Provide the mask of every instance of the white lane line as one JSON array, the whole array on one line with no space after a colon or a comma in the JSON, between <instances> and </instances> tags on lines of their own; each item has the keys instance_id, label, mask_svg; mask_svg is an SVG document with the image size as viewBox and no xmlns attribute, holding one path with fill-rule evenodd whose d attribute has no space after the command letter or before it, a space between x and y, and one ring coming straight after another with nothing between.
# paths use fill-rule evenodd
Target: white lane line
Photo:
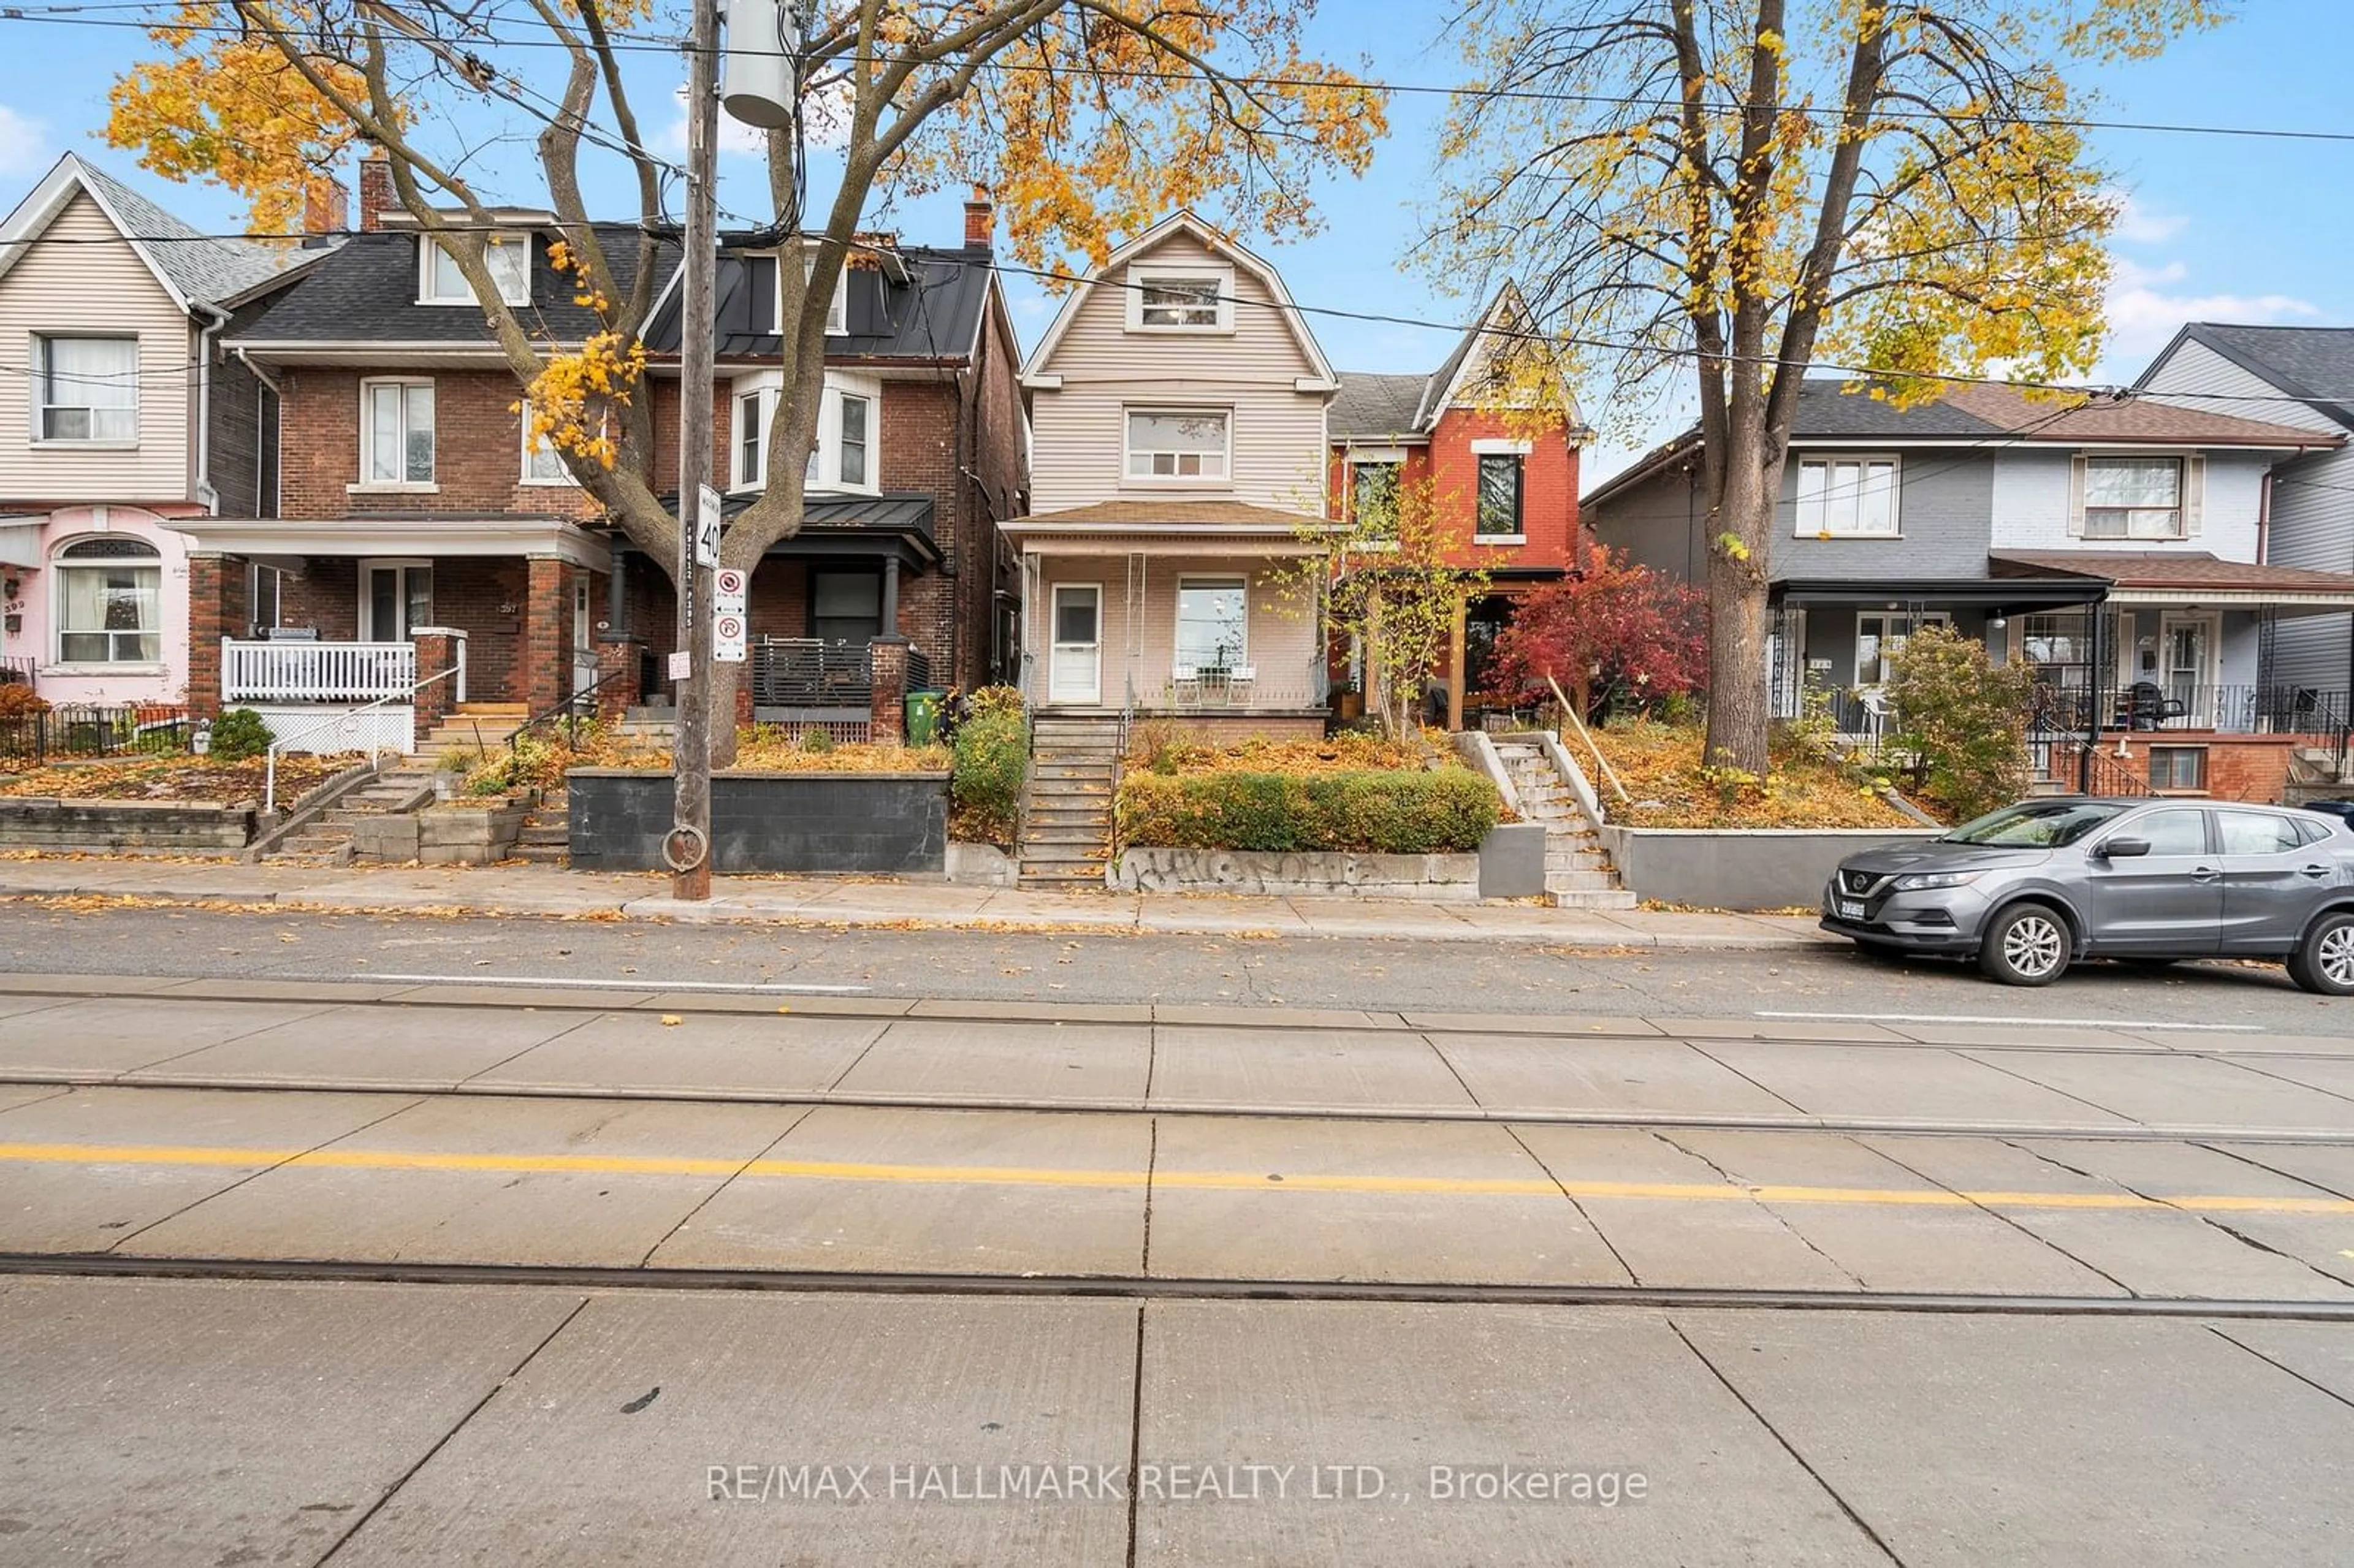
<instances>
[{"instance_id":1,"label":"white lane line","mask_svg":"<svg viewBox=\"0 0 2354 1568\"><path fill-rule=\"evenodd\" d=\"M2068 1028L2157 1029L2193 1031L2262 1033L2266 1025L2104 1019L1900 1013L1869 1013L1825 1012L1758 1012L1754 1015L1759 1018L1803 1021L1873 1022L1935 1023L2041 1025Z\"/></svg>"},{"instance_id":2,"label":"white lane line","mask_svg":"<svg viewBox=\"0 0 2354 1568\"><path fill-rule=\"evenodd\" d=\"M362 970L337 980L422 984L464 984L563 989L599 989L650 991L702 991L762 994L867 994L871 987L855 985L747 983L698 980L627 980L454 974L390 974Z\"/></svg>"}]
</instances>

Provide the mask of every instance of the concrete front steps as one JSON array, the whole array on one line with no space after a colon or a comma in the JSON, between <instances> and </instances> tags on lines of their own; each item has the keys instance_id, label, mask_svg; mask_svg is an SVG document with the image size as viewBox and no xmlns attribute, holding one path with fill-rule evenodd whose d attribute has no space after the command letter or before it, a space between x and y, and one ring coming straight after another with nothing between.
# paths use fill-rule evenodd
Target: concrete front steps
<instances>
[{"instance_id":1,"label":"concrete front steps","mask_svg":"<svg viewBox=\"0 0 2354 1568\"><path fill-rule=\"evenodd\" d=\"M557 793L546 800L527 815L514 851L515 857L529 863L568 866L568 802L565 794Z\"/></svg>"},{"instance_id":2,"label":"concrete front steps","mask_svg":"<svg viewBox=\"0 0 2354 1568\"><path fill-rule=\"evenodd\" d=\"M1637 895L1622 887L1606 853L1567 783L1538 741L1498 736L1493 743L1519 797L1523 819L1545 826L1545 884L1547 899L1553 906L1592 909L1628 909L1637 906Z\"/></svg>"},{"instance_id":3,"label":"concrete front steps","mask_svg":"<svg viewBox=\"0 0 2354 1568\"><path fill-rule=\"evenodd\" d=\"M1032 762L1024 789L1022 838L1017 856L1022 886L1056 890L1104 888L1112 840L1112 799L1118 767L1118 727L1115 720L1041 717L1034 720Z\"/></svg>"},{"instance_id":4,"label":"concrete front steps","mask_svg":"<svg viewBox=\"0 0 2354 1568\"><path fill-rule=\"evenodd\" d=\"M419 738L417 755L437 758L451 750L490 749L505 745L529 716L527 706L519 703L471 703L459 705L428 734Z\"/></svg>"},{"instance_id":5,"label":"concrete front steps","mask_svg":"<svg viewBox=\"0 0 2354 1568\"><path fill-rule=\"evenodd\" d=\"M366 817L405 814L432 800L436 758L411 757L384 769L372 780L345 794L322 814L282 842L266 857L272 863L319 865L350 864L355 822Z\"/></svg>"}]
</instances>

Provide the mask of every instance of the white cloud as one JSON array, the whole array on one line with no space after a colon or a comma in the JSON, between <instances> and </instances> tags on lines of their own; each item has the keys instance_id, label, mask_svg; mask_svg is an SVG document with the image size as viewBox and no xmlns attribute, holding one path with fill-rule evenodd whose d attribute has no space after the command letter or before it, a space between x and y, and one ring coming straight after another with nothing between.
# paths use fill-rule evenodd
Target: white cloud
<instances>
[{"instance_id":1,"label":"white cloud","mask_svg":"<svg viewBox=\"0 0 2354 1568\"><path fill-rule=\"evenodd\" d=\"M768 141L765 132L737 121L723 112L719 115L719 151L722 155L764 156ZM684 103L684 92L683 87L673 96L679 102L678 111L661 134L657 150L670 156L684 158L687 150L687 123Z\"/></svg>"},{"instance_id":2,"label":"white cloud","mask_svg":"<svg viewBox=\"0 0 2354 1568\"><path fill-rule=\"evenodd\" d=\"M2184 229L2190 220L2181 215L2160 212L2144 205L2131 194L2120 192L2116 194L2117 214L2113 231L2115 238L2136 244L2160 244L2175 237Z\"/></svg>"},{"instance_id":3,"label":"white cloud","mask_svg":"<svg viewBox=\"0 0 2354 1568\"><path fill-rule=\"evenodd\" d=\"M2175 291L2170 286L2186 281L2190 270L2179 261L2151 267L2116 257L2106 304L2110 336L2107 353L2117 359L2144 362L2167 344L2185 323L2203 320L2260 324L2315 318L2324 313L2315 303L2289 294Z\"/></svg>"},{"instance_id":4,"label":"white cloud","mask_svg":"<svg viewBox=\"0 0 2354 1568\"><path fill-rule=\"evenodd\" d=\"M16 175L41 172L53 159L46 139L47 122L25 116L5 104L0 104L0 175Z\"/></svg>"}]
</instances>

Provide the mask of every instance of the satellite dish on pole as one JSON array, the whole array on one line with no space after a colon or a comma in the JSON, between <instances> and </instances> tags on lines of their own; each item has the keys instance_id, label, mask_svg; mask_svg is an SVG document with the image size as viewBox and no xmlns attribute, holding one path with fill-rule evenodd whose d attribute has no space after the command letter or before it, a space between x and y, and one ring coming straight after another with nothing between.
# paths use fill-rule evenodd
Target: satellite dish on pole
<instances>
[{"instance_id":1,"label":"satellite dish on pole","mask_svg":"<svg viewBox=\"0 0 2354 1568\"><path fill-rule=\"evenodd\" d=\"M736 0L729 9L723 58L721 106L731 118L758 129L771 130L790 125L795 115L792 54L801 42L800 5L794 0Z\"/></svg>"}]
</instances>

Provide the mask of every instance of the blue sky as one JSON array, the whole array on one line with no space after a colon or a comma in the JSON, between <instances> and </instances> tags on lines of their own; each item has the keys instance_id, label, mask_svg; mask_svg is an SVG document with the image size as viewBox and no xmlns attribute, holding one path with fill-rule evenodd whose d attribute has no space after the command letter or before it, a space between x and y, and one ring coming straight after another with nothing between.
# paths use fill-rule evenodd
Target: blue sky
<instances>
[{"instance_id":1,"label":"blue sky","mask_svg":"<svg viewBox=\"0 0 2354 1568\"><path fill-rule=\"evenodd\" d=\"M2127 381L2184 319L2354 323L2354 143L2103 131L2094 143L2131 201L2115 244L2119 276L2111 301L2112 343L2098 379ZM2345 0L2244 0L2243 20L2178 44L2160 59L2105 69L2085 79L2104 93L2103 120L2353 132L2343 63L2354 55L2354 5ZM1447 296L1400 266L1419 194L1428 186L1442 98L1405 94L1393 102L1390 135L1363 179L1328 182L1320 193L1324 232L1271 250L1298 302L1446 323L1459 321L1477 302ZM65 149L94 156L195 224L236 228L236 205L216 188L168 185L99 143L109 82L145 40L130 28L0 19L0 191L11 202ZM1460 74L1455 48L1439 35L1442 0L1329 0L1310 28L1310 48L1388 80L1446 84ZM1310 317L1330 356L1343 370L1427 370L1445 355L1455 330L1361 323ZM911 242L953 242L961 230L958 196L912 203L885 220ZM1043 331L1052 302L1019 281L1012 291L1025 342ZM670 107L660 92L672 62L653 54L640 66L641 102ZM757 161L738 154L726 160L725 181L757 189ZM1588 455L1589 483L1626 459L1612 446ZM626 192L610 185L614 211L626 210ZM676 147L674 122L655 134ZM101 7L83 21L126 15Z\"/></svg>"}]
</instances>

